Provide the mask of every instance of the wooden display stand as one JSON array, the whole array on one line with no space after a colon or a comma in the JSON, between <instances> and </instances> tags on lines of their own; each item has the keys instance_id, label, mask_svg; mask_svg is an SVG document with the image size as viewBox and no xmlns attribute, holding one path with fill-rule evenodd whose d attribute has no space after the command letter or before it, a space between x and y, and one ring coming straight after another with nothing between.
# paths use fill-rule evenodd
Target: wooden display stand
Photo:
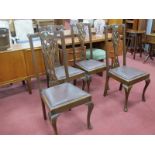
<instances>
[{"instance_id":1,"label":"wooden display stand","mask_svg":"<svg viewBox=\"0 0 155 155\"><path fill-rule=\"evenodd\" d=\"M127 30L146 30L147 22L147 20L145 19L125 19L126 29Z\"/></svg>"}]
</instances>

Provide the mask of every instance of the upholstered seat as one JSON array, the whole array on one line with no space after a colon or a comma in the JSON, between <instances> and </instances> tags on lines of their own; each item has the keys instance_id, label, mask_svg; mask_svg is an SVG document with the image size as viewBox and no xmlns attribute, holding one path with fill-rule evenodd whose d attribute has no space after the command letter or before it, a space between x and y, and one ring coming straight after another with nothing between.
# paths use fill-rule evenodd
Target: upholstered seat
<instances>
[{"instance_id":1,"label":"upholstered seat","mask_svg":"<svg viewBox=\"0 0 155 155\"><path fill-rule=\"evenodd\" d=\"M69 66L68 65L68 69L69 77L74 79L74 76L76 80L78 75L79 76L82 77L82 74L84 77L85 72L84 71L77 68L76 68ZM55 68L56 75L59 81L60 80L65 80L66 78L66 76L64 66L60 66Z\"/></svg>"},{"instance_id":2,"label":"upholstered seat","mask_svg":"<svg viewBox=\"0 0 155 155\"><path fill-rule=\"evenodd\" d=\"M95 70L98 69L102 69L103 71L103 68L107 68L106 67L105 63L101 62L91 59L89 60L85 60L77 62L76 65L80 68L86 71L86 72L90 72Z\"/></svg>"},{"instance_id":3,"label":"upholstered seat","mask_svg":"<svg viewBox=\"0 0 155 155\"><path fill-rule=\"evenodd\" d=\"M93 59L98 60L104 60L106 57L106 52L105 51L101 49L94 48L92 49L93 53ZM86 52L86 59L90 59L90 49L87 49Z\"/></svg>"},{"instance_id":4,"label":"upholstered seat","mask_svg":"<svg viewBox=\"0 0 155 155\"><path fill-rule=\"evenodd\" d=\"M119 67L112 69L109 70L109 73L112 74L117 77L121 78L125 80L130 81L140 78L143 76L149 75L150 74L146 73L145 72L135 68L124 66L120 66L122 67Z\"/></svg>"},{"instance_id":5,"label":"upholstered seat","mask_svg":"<svg viewBox=\"0 0 155 155\"><path fill-rule=\"evenodd\" d=\"M50 109L54 110L60 109L66 106L67 105L71 105L72 107L76 106L76 99L78 102L78 106L79 104L80 100L82 105L85 101L90 101L91 99L91 95L90 95L86 92L75 86L69 83L64 83L62 84L51 87L47 89L42 90L41 95L42 93L42 98L46 103Z\"/></svg>"}]
</instances>

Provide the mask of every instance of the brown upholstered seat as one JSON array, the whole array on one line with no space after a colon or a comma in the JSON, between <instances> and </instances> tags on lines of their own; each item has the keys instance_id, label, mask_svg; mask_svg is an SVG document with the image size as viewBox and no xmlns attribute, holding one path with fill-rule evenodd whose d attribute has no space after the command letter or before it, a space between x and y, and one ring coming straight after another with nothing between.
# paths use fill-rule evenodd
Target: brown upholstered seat
<instances>
[{"instance_id":1,"label":"brown upholstered seat","mask_svg":"<svg viewBox=\"0 0 155 155\"><path fill-rule=\"evenodd\" d=\"M77 68L76 68L69 66L68 65L68 69L69 77L72 79L77 79L78 74L81 78L83 74L84 77L85 72L84 71ZM66 78L65 69L64 71L64 66L60 66L55 68L57 78L59 79L57 80L65 80Z\"/></svg>"},{"instance_id":2,"label":"brown upholstered seat","mask_svg":"<svg viewBox=\"0 0 155 155\"><path fill-rule=\"evenodd\" d=\"M127 81L131 81L142 77L142 76L146 76L150 74L146 73L145 72L138 69L126 66L122 66L120 67L119 67L112 69L109 70L109 73L114 75L115 76L123 79Z\"/></svg>"},{"instance_id":3,"label":"brown upholstered seat","mask_svg":"<svg viewBox=\"0 0 155 155\"><path fill-rule=\"evenodd\" d=\"M82 69L86 71L87 72L89 72L99 69L101 70L106 69L106 64L102 62L100 62L96 60L91 59L89 60L85 60L77 62L76 65L77 66Z\"/></svg>"},{"instance_id":4,"label":"brown upholstered seat","mask_svg":"<svg viewBox=\"0 0 155 155\"><path fill-rule=\"evenodd\" d=\"M65 83L51 87L47 89L42 90L42 98L46 103L50 109L55 110L53 109L57 110L62 108L70 104L73 108L73 106L77 106L76 104L71 105L73 104L71 103L75 103L76 100L78 100L78 106L79 104L80 101L82 104L87 101L90 101L91 99L91 95L77 87L69 83Z\"/></svg>"}]
</instances>

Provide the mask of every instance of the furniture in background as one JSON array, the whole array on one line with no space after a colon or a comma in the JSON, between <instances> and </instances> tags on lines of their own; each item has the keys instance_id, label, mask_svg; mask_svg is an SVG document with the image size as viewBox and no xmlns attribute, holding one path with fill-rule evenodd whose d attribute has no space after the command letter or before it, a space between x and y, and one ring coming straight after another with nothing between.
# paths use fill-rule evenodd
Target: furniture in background
<instances>
[{"instance_id":1,"label":"furniture in background","mask_svg":"<svg viewBox=\"0 0 155 155\"><path fill-rule=\"evenodd\" d=\"M70 79L69 80L69 75L67 63L65 47L64 36L63 31L58 31L53 34L55 35L47 34L45 37L43 33L40 35L42 42L42 48L44 55L44 59L48 65L46 66L49 71L51 80L51 87L49 88L44 88L44 89L41 87L39 75L38 70L38 66L36 61L35 52L33 44L33 38L39 36L33 35L29 35L30 45L32 52L33 58L33 62L35 67L37 80L38 82L39 90L42 103L43 115L45 120L47 119L46 112L46 107L47 107L49 111L48 116L55 133L56 134L58 134L57 125L57 119L60 113L67 111L72 108L85 104L88 106L87 121L87 125L88 129L91 129L90 117L93 109L94 104L91 100L91 95L75 86L69 83ZM64 83L60 84L58 78L56 74L55 61L55 56L57 56L57 45L58 47L57 40L57 34L59 34L61 39L62 44L62 48L64 55L65 59L64 60L64 68L65 78L66 76Z\"/></svg>"},{"instance_id":2,"label":"furniture in background","mask_svg":"<svg viewBox=\"0 0 155 155\"><path fill-rule=\"evenodd\" d=\"M147 23L147 19L125 19L124 21L126 26L127 36L126 38L127 42L127 49L129 46L131 50L128 51L131 52L133 55L134 60L135 59L135 55L138 51L140 54L140 56L142 56L142 52L144 51L142 47L143 45L142 41L144 38L144 34L146 31Z\"/></svg>"},{"instance_id":3,"label":"furniture in background","mask_svg":"<svg viewBox=\"0 0 155 155\"><path fill-rule=\"evenodd\" d=\"M108 21L107 25L119 24L123 24L123 19L108 19Z\"/></svg>"},{"instance_id":4,"label":"furniture in background","mask_svg":"<svg viewBox=\"0 0 155 155\"><path fill-rule=\"evenodd\" d=\"M127 30L126 32L128 37L127 40L127 45L126 43L127 47L127 51L131 52L133 55L133 59L135 59L136 55L136 53L140 52L138 53L140 53L140 57L142 57L142 52L144 52L143 45L143 44L142 40L145 34L145 31L143 30Z\"/></svg>"},{"instance_id":5,"label":"furniture in background","mask_svg":"<svg viewBox=\"0 0 155 155\"><path fill-rule=\"evenodd\" d=\"M95 54L93 51L92 44L92 36L90 24L80 22L76 24L77 32L76 34L74 31L74 26L71 26L72 40L73 55L74 61L74 66L79 68L85 71L87 75L88 79L87 82L88 88L88 92L89 90L91 80L91 76L89 75L103 72L106 68L106 67L105 63L98 61L93 59ZM80 42L81 50L79 54L80 54L80 59L76 59L76 52L75 35L77 35L78 39ZM86 37L89 41L89 50L88 50L85 52L85 45ZM88 59L86 59L87 52L89 52L90 58ZM102 50L103 54L105 54L105 52L106 51ZM97 54L97 49L96 52Z\"/></svg>"},{"instance_id":6,"label":"furniture in background","mask_svg":"<svg viewBox=\"0 0 155 155\"><path fill-rule=\"evenodd\" d=\"M32 56L30 48L29 43L24 43L26 44L18 44L12 45L9 49L4 51L0 51L0 86L3 86L12 83L20 82L26 80L29 92L30 94L31 92L31 78L34 77L34 69L32 63ZM44 64L40 47L40 42L37 41L35 44L35 50L37 57L40 75L45 73Z\"/></svg>"},{"instance_id":7,"label":"furniture in background","mask_svg":"<svg viewBox=\"0 0 155 155\"><path fill-rule=\"evenodd\" d=\"M20 82L24 80L29 81L29 93L31 93L31 78L35 76L34 68L32 62L32 55L28 41L27 43L13 44L11 44L11 46L8 50L2 51L0 51L0 86L3 86L12 83ZM65 38L66 50L68 54L68 65L73 66L74 66L74 62L72 46L72 41L71 34L70 30L65 30L64 32L66 37ZM41 51L41 45L39 40L37 40L33 43L35 43L35 50L37 57L38 62L39 72L41 75L45 74L45 70L42 52ZM100 49L105 49L105 34L101 37L96 36L92 31L92 41L93 47L102 48ZM114 55L113 46L111 40L112 35L109 32L108 37L108 41L109 39L108 46L108 50L109 56L112 60L114 59ZM77 36L74 41L75 45L78 46L80 45L80 42ZM120 41L119 51L119 55L122 55L122 41ZM80 54L77 51L76 54L77 61L80 57ZM89 40L90 39L86 38L85 43L89 45ZM61 46L61 40L60 42L58 41L60 48ZM4 66L6 67L4 69L3 65Z\"/></svg>"},{"instance_id":8,"label":"furniture in background","mask_svg":"<svg viewBox=\"0 0 155 155\"><path fill-rule=\"evenodd\" d=\"M145 44L149 44L149 50L147 51L149 51L147 56L146 57L144 61L145 62L150 58L152 61L153 59L154 53L155 39L155 33L150 33L152 34L146 34L144 41Z\"/></svg>"},{"instance_id":9,"label":"furniture in background","mask_svg":"<svg viewBox=\"0 0 155 155\"><path fill-rule=\"evenodd\" d=\"M106 81L104 93L104 96L106 96L109 88L109 79L112 78L119 82L120 82L120 90L122 90L122 86L124 88L125 92L125 98L124 111L127 112L128 110L128 99L130 92L131 89L133 85L144 80L145 80L145 86L143 90L142 96L142 100L145 101L145 93L148 86L150 82L150 75L144 71L142 71L138 69L126 66L126 34L125 25L123 24L119 25L110 25L105 27L106 43L107 45L108 41L108 30L110 29L112 32L112 39L114 51L114 59L113 68L110 68L109 61L108 52L107 50L106 60L107 72L106 77ZM120 25L122 27L123 35L123 66L121 66L119 61L118 54L118 49L120 38L119 29Z\"/></svg>"},{"instance_id":10,"label":"furniture in background","mask_svg":"<svg viewBox=\"0 0 155 155\"><path fill-rule=\"evenodd\" d=\"M146 31L147 21L147 19L125 19L126 29L127 30L141 30Z\"/></svg>"}]
</instances>

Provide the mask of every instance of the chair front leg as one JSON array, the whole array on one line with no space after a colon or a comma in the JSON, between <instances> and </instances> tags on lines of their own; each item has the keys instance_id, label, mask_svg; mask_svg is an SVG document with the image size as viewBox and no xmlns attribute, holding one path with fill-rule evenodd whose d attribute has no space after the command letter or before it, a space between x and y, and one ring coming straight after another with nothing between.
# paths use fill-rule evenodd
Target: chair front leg
<instances>
[{"instance_id":1,"label":"chair front leg","mask_svg":"<svg viewBox=\"0 0 155 155\"><path fill-rule=\"evenodd\" d=\"M150 79L146 79L145 81L145 85L143 91L142 97L142 101L145 101L145 93L147 88L150 83Z\"/></svg>"},{"instance_id":2,"label":"chair front leg","mask_svg":"<svg viewBox=\"0 0 155 155\"><path fill-rule=\"evenodd\" d=\"M57 126L57 119L59 115L60 114L51 114L49 111L49 118L52 126L54 130L54 132L57 136L58 133Z\"/></svg>"},{"instance_id":3,"label":"chair front leg","mask_svg":"<svg viewBox=\"0 0 155 155\"><path fill-rule=\"evenodd\" d=\"M107 74L106 79L106 80L104 92L104 96L108 95L107 94L108 89L109 91L109 78L110 78Z\"/></svg>"},{"instance_id":4,"label":"chair front leg","mask_svg":"<svg viewBox=\"0 0 155 155\"><path fill-rule=\"evenodd\" d=\"M133 86L128 86L123 84L123 87L125 91L125 99L124 112L127 112L128 110L128 99L130 91L132 87Z\"/></svg>"},{"instance_id":5,"label":"chair front leg","mask_svg":"<svg viewBox=\"0 0 155 155\"><path fill-rule=\"evenodd\" d=\"M90 120L91 114L94 107L94 106L93 102L89 102L88 104L87 102L88 107L87 120L87 127L88 129L92 129L92 126Z\"/></svg>"}]
</instances>

